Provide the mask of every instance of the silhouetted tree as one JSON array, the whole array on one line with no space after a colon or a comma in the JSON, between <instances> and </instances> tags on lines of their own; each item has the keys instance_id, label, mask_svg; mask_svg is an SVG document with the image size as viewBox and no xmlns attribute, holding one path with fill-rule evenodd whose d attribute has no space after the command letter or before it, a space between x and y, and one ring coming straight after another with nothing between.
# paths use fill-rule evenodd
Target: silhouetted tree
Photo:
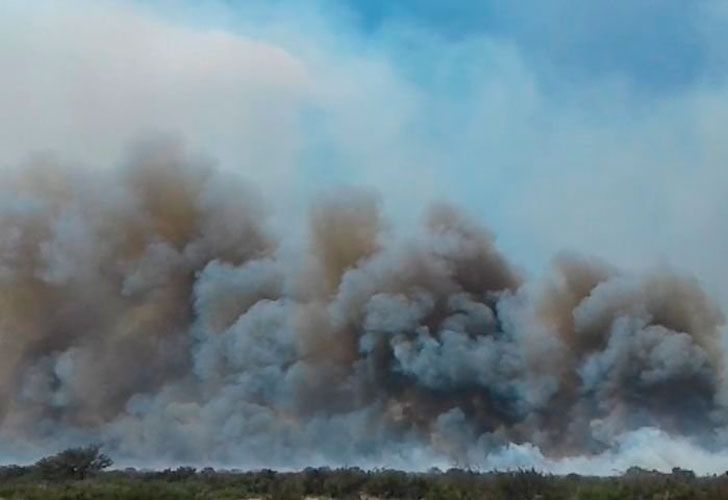
<instances>
[{"instance_id":1,"label":"silhouetted tree","mask_svg":"<svg viewBox=\"0 0 728 500\"><path fill-rule=\"evenodd\" d=\"M55 480L70 479L84 480L88 475L102 470L112 465L113 461L106 455L100 452L100 445L90 445L85 447L71 448L65 450L55 455L43 458L35 464L35 468L42 478Z\"/></svg>"}]
</instances>

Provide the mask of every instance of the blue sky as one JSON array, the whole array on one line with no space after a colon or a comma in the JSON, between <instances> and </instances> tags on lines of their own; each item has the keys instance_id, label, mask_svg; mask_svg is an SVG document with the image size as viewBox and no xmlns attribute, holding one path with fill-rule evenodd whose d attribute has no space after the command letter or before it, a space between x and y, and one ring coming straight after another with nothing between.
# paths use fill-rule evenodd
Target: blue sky
<instances>
[{"instance_id":1,"label":"blue sky","mask_svg":"<svg viewBox=\"0 0 728 500\"><path fill-rule=\"evenodd\" d=\"M515 2L504 0L481 1L459 0L448 2L405 0L401 2L352 0L347 3L357 27L369 35L395 24L412 24L450 40L459 40L476 36L492 36L514 43L533 64L549 68L551 79L623 78L647 91L673 90L692 83L717 69L710 63L715 63L704 29L709 2L686 2L677 0L653 1L598 0L590 2L571 0L536 1L530 0Z\"/></svg>"},{"instance_id":2,"label":"blue sky","mask_svg":"<svg viewBox=\"0 0 728 500\"><path fill-rule=\"evenodd\" d=\"M551 0L431 1L185 1L149 1L4 2L1 24L0 64L7 76L0 85L0 105L6 112L0 142L8 165L20 162L30 150L49 149L70 161L113 165L130 139L151 130L181 135L191 146L217 158L223 168L239 169L286 213L298 213L319 192L347 183L377 190L396 223L406 228L430 200L450 200L493 229L501 247L529 274L543 273L554 254L564 250L595 255L635 270L663 264L693 273L728 304L728 272L722 262L728 243L728 179L725 125L728 114L728 4L718 1Z\"/></svg>"},{"instance_id":3,"label":"blue sky","mask_svg":"<svg viewBox=\"0 0 728 500\"><path fill-rule=\"evenodd\" d=\"M718 78L725 72L725 6L717 0L699 0L692 2L676 0L653 1L599 0L584 2L577 0L522 1L494 0L454 0L447 2L428 0L346 0L342 1L322 0L315 2L295 0L246 1L229 0L221 2L161 2L167 14L173 16L188 14L187 21L225 25L233 29L253 19L262 20L286 12L305 18L317 16L326 20L340 37L360 37L368 41L400 37L402 32L417 30L421 36L437 39L443 44L456 43L484 37L513 45L530 65L538 69L544 79L557 83L587 84L595 79L622 79L648 94L663 91L678 91L703 80ZM405 48L412 51L422 50L414 41ZM429 50L428 59L437 54Z\"/></svg>"}]
</instances>

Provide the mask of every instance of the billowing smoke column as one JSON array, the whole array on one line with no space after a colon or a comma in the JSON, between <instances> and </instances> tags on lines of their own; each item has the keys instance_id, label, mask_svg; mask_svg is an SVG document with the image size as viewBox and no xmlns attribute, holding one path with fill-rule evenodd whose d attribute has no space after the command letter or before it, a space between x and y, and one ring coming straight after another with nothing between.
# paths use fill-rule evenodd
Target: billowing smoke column
<instances>
[{"instance_id":1,"label":"billowing smoke column","mask_svg":"<svg viewBox=\"0 0 728 500\"><path fill-rule=\"evenodd\" d=\"M240 466L383 465L417 468L443 464L476 465L506 446L528 446L546 461L608 453L626 433L649 427L664 435L713 443L726 424L721 312L692 280L664 270L640 276L624 275L602 263L575 257L559 257L548 279L526 284L493 245L492 236L449 206L432 207L420 232L407 239L394 237L381 217L376 197L350 190L319 200L311 209L309 226L295 258L284 258L268 228L260 195L173 144L139 146L124 167L113 171L70 168L42 159L3 176L0 198L0 439L4 453L40 454L68 445L100 440L115 457L138 463L208 463Z\"/></svg>"}]
</instances>

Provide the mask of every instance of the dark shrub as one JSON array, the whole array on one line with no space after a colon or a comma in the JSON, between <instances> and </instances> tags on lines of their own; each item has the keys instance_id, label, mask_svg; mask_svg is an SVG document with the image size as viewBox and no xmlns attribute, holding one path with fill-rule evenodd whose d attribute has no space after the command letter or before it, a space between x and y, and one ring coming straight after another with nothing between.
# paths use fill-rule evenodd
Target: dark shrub
<instances>
[{"instance_id":1,"label":"dark shrub","mask_svg":"<svg viewBox=\"0 0 728 500\"><path fill-rule=\"evenodd\" d=\"M91 474L98 472L112 465L113 461L106 455L100 452L100 445L91 445L86 447L70 448L65 450L55 455L43 458L36 463L34 468L43 479L54 480L61 480L68 479L83 480Z\"/></svg>"}]
</instances>

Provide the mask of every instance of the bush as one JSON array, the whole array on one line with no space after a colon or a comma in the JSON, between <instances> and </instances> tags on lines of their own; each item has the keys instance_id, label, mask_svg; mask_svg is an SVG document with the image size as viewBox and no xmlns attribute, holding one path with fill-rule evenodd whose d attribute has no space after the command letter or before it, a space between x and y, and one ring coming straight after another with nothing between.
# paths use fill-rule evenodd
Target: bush
<instances>
[{"instance_id":1,"label":"bush","mask_svg":"<svg viewBox=\"0 0 728 500\"><path fill-rule=\"evenodd\" d=\"M113 461L106 455L100 452L100 445L91 445L86 447L70 448L65 450L55 455L43 458L36 463L34 467L37 472L43 479L52 480L64 480L68 479L83 480L91 474L98 472L112 465Z\"/></svg>"}]
</instances>

